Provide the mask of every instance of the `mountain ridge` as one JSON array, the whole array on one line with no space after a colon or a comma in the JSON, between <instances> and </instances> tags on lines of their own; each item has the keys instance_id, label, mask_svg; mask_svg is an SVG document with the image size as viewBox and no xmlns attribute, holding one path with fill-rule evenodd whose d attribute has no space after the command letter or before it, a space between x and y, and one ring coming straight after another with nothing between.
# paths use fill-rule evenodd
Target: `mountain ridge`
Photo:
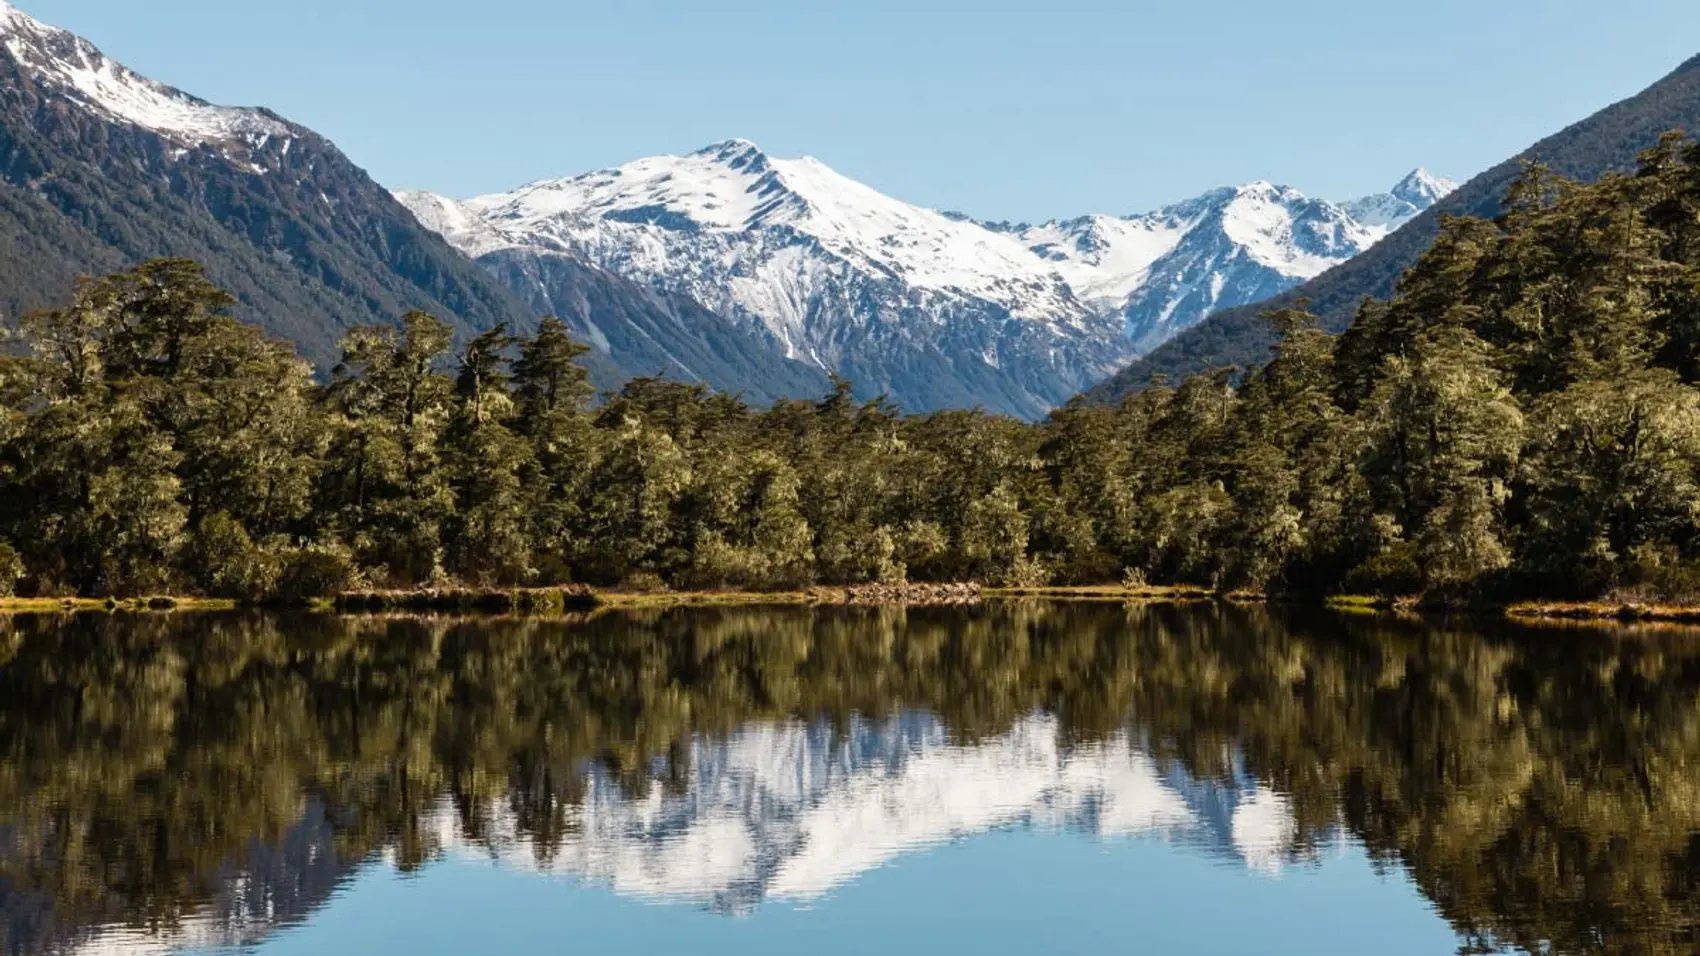
<instances>
[{"instance_id":1,"label":"mountain ridge","mask_svg":"<svg viewBox=\"0 0 1700 956\"><path fill-rule=\"evenodd\" d=\"M1473 178L1364 253L1299 286L1264 300L1219 311L1084 393L1090 401L1114 401L1160 376L1172 381L1208 369L1227 366L1248 367L1265 361L1275 337L1259 317L1268 311L1304 303L1321 318L1323 327L1335 333L1347 327L1364 297L1386 298L1392 293L1399 276L1431 245L1444 216L1497 217L1503 198L1527 159L1548 164L1559 175L1587 182L1611 172L1632 168L1637 152L1655 144L1659 136L1672 129L1700 130L1700 58L1698 54L1640 92L1611 104L1541 140Z\"/></svg>"},{"instance_id":2,"label":"mountain ridge","mask_svg":"<svg viewBox=\"0 0 1700 956\"><path fill-rule=\"evenodd\" d=\"M503 322L519 325L527 318L512 298L434 234L421 228L386 191L318 134L265 110L219 107L127 70L76 34L41 23L8 4L0 8L0 277L0 310L9 316L59 302L78 274L110 272L159 256L194 257L272 333L292 339L321 367L334 360L339 333L357 319L377 321L416 307L438 312L464 334Z\"/></svg>"}]
</instances>

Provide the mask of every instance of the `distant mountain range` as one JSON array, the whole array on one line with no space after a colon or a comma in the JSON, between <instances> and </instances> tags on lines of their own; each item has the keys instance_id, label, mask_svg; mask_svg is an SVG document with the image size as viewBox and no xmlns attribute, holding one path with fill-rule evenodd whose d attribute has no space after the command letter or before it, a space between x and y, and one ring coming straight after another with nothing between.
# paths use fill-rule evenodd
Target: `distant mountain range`
<instances>
[{"instance_id":1,"label":"distant mountain range","mask_svg":"<svg viewBox=\"0 0 1700 956\"><path fill-rule=\"evenodd\" d=\"M1157 374L1174 381L1202 370L1226 366L1250 367L1266 361L1274 336L1259 316L1269 310L1306 300L1331 332L1345 329L1364 297L1387 298L1393 293L1399 276L1431 246L1444 216L1497 217L1504 197L1527 161L1541 162L1565 177L1591 183L1609 172L1633 169L1637 153L1655 144L1662 133L1675 129L1700 131L1700 57L1693 58L1643 92L1608 107L1505 160L1443 198L1373 248L1274 298L1228 308L1167 342L1093 390L1092 397L1108 401L1147 384Z\"/></svg>"},{"instance_id":2,"label":"distant mountain range","mask_svg":"<svg viewBox=\"0 0 1700 956\"><path fill-rule=\"evenodd\" d=\"M1222 307L1263 299L1365 251L1455 189L1455 183L1418 168L1386 193L1340 204L1310 198L1293 189L1262 182L1220 190L1147 214L1119 218L1099 215L1018 228L1017 237L1034 252L1049 260L1092 309L1121 315L1136 351L1148 351Z\"/></svg>"},{"instance_id":3,"label":"distant mountain range","mask_svg":"<svg viewBox=\"0 0 1700 956\"><path fill-rule=\"evenodd\" d=\"M689 296L796 360L851 379L864 394L887 394L913 410L980 405L1025 416L1039 416L1109 370L1217 309L1274 295L1359 253L1449 192L1453 184L1418 169L1388 193L1338 205L1264 182L1222 190L1141 216L1090 216L1038 225L989 223L909 205L841 175L815 159L776 159L746 140L730 140L684 156L653 157L567 179L541 181L508 193L459 202L425 192L397 193L424 223L546 308L551 274L565 264L591 264L664 292Z\"/></svg>"}]
</instances>

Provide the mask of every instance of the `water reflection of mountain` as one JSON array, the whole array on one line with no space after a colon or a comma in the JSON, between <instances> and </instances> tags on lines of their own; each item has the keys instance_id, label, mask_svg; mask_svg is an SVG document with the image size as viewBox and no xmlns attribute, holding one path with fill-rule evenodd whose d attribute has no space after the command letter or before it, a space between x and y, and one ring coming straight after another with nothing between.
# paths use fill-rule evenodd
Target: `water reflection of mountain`
<instances>
[{"instance_id":1,"label":"water reflection of mountain","mask_svg":"<svg viewBox=\"0 0 1700 956\"><path fill-rule=\"evenodd\" d=\"M1013 826L1076 830L1106 838L1152 835L1180 841L1267 872L1279 872L1296 832L1285 799L1240 775L1227 782L1198 782L1172 762L1164 768L1126 731L1100 741L1067 747L1056 718L1041 714L1024 718L1005 734L965 744L951 740L948 728L933 714L912 711L880 721L854 717L846 727L794 721L748 726L721 740L699 740L690 747L688 783L682 792L668 793L659 776L640 798L602 770L591 769L582 801L569 814L569 837L542 854L500 802L490 808L478 842L470 846L460 837L459 814L449 807L438 819L441 844L489 854L515 866L583 879L652 901L705 903L726 911L746 911L766 900L807 901L905 854L972 834Z\"/></svg>"},{"instance_id":2,"label":"water reflection of mountain","mask_svg":"<svg viewBox=\"0 0 1700 956\"><path fill-rule=\"evenodd\" d=\"M916 847L997 827L1036 826L1172 840L1240 866L1268 872L1339 838L1363 844L1381 865L1405 869L1474 952L1693 954L1700 942L1700 646L1685 638L1575 630L1484 633L1381 619L1306 618L1224 609L1174 611L1095 605L1004 604L955 610L695 610L604 616L583 622L464 622L225 616L0 618L0 955L106 951L187 941L242 943L311 914L363 865L418 869L448 853L493 854L511 865L574 875L628 893L745 911L762 900L806 900Z\"/></svg>"},{"instance_id":3,"label":"water reflection of mountain","mask_svg":"<svg viewBox=\"0 0 1700 956\"><path fill-rule=\"evenodd\" d=\"M211 875L201 888L203 900L178 912L159 913L145 921L123 911L118 898L104 920L75 922L61 919L49 894L0 880L0 952L21 956L27 953L69 953L78 956L164 956L187 949L233 949L255 944L282 927L305 920L329 900L338 887L357 872L357 862L339 857L335 828L318 800L308 800L301 820L287 828L276 844L253 843L241 858ZM0 832L0 847L17 847L17 834ZM0 851L0 861L14 863Z\"/></svg>"}]
</instances>

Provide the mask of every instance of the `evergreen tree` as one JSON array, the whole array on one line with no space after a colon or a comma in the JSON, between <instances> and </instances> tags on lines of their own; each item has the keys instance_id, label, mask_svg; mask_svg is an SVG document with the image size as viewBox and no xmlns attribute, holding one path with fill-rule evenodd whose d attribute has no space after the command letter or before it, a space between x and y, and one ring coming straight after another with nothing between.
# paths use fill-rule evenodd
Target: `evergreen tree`
<instances>
[{"instance_id":1,"label":"evergreen tree","mask_svg":"<svg viewBox=\"0 0 1700 956\"><path fill-rule=\"evenodd\" d=\"M503 325L473 338L462 354L455 389L456 411L444 434L444 467L454 494L454 509L443 531L449 571L462 579L482 583L521 584L535 577L524 490L532 448L509 424L514 418L514 404L510 394L506 352L515 343Z\"/></svg>"},{"instance_id":2,"label":"evergreen tree","mask_svg":"<svg viewBox=\"0 0 1700 956\"><path fill-rule=\"evenodd\" d=\"M511 373L517 414L512 428L531 445L520 470L523 507L532 548L531 564L540 583L551 584L572 580L572 564L586 552L581 503L598 450L594 432L583 410L593 393L586 371L577 361L589 348L571 339L563 322L553 317L543 319L536 335L522 343Z\"/></svg>"},{"instance_id":3,"label":"evergreen tree","mask_svg":"<svg viewBox=\"0 0 1700 956\"><path fill-rule=\"evenodd\" d=\"M333 412L332 441L322 487L323 509L333 532L349 541L362 563L380 570L400 583L415 584L430 581L442 572L442 522L453 510L453 495L440 464L440 438L452 412L453 381L437 368L450 346L451 330L436 318L417 312L404 316L402 328L364 327L349 333L327 394Z\"/></svg>"}]
</instances>

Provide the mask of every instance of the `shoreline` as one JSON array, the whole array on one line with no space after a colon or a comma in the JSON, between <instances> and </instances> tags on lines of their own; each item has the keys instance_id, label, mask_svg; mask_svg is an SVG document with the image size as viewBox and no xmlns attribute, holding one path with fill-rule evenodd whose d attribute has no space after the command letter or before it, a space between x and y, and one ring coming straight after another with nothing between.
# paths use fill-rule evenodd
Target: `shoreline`
<instances>
[{"instance_id":1,"label":"shoreline","mask_svg":"<svg viewBox=\"0 0 1700 956\"><path fill-rule=\"evenodd\" d=\"M467 589L354 592L289 609L362 615L403 610L473 615L496 613L543 616L572 612L703 607L959 606L985 601L1026 599L1171 605L1272 603L1277 600L1252 592L1221 593L1191 586L1128 588L1118 584L994 589L970 584L911 584L826 587L768 592L727 589L696 591L627 591L578 587L543 589ZM1603 601L1516 601L1499 604L1425 606L1417 598L1364 595L1333 595L1314 603L1340 613L1491 616L1526 622L1596 622L1700 624L1700 605ZM234 600L175 596L120 598L0 597L0 614L55 613L146 613L213 612L268 607Z\"/></svg>"}]
</instances>

